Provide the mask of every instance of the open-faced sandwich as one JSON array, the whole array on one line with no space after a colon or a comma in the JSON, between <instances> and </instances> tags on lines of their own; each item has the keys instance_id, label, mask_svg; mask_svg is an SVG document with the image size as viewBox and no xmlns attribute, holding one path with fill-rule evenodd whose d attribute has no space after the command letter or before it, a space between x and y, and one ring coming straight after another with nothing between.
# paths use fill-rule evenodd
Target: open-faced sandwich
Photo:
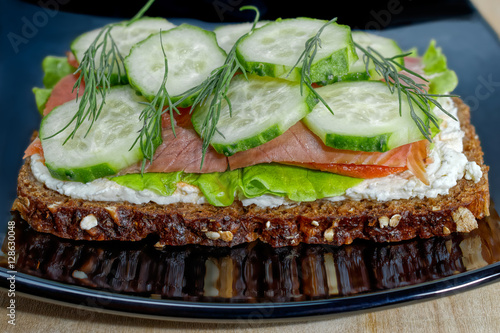
<instances>
[{"instance_id":1,"label":"open-faced sandwich","mask_svg":"<svg viewBox=\"0 0 500 333\"><path fill-rule=\"evenodd\" d=\"M76 37L66 57L48 56L44 61L45 87L33 89L43 119L27 150L18 181L18 197L12 206L36 230L75 240L139 240L156 233L159 246L193 244L231 246L260 239L276 247L306 243L341 245L360 239L382 242L450 235L454 232L469 232L477 227L477 220L489 214L488 168L484 165L480 143L470 119L469 108L453 94L458 79L447 66L446 59L433 40L421 56L415 51L404 52L395 41L372 33L356 31L336 22L309 18L295 18L220 26L212 32L186 23L176 26L164 19L137 16L129 21L111 24Z\"/></svg>"}]
</instances>

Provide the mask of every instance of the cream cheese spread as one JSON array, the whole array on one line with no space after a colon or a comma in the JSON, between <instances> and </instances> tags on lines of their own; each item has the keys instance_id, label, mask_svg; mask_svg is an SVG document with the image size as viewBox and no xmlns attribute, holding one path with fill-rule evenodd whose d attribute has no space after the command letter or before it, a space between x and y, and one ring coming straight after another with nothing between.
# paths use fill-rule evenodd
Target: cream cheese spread
<instances>
[{"instance_id":1,"label":"cream cheese spread","mask_svg":"<svg viewBox=\"0 0 500 333\"><path fill-rule=\"evenodd\" d=\"M356 200L367 199L379 201L388 201L398 199L433 197L440 195L446 195L453 186L464 176L468 179L477 182L482 178L481 168L474 162L469 162L463 152L463 139L464 133L461 129L459 122L451 118L439 109L435 108L434 113L443 120L440 126L440 131L433 140L434 146L430 155L432 162L426 168L427 175L429 180L429 185L426 185L408 171L381 178L367 179L346 191L345 195L328 199L334 201L349 199ZM451 98L445 98L442 104L443 108L456 118L457 114L457 109Z\"/></svg>"},{"instance_id":2,"label":"cream cheese spread","mask_svg":"<svg viewBox=\"0 0 500 333\"><path fill-rule=\"evenodd\" d=\"M131 203L138 204L146 203L151 201L160 204L169 204L179 202L200 204L207 202L199 189L195 186L180 182L177 184L177 188L171 196L163 196L149 190L137 191L127 187L118 184L105 178L97 179L91 182L85 183L65 181L53 178L46 166L43 164L39 155L36 154L31 157L31 165L33 174L37 180L45 184L48 188L70 197L92 201L111 201L115 202L122 201L127 201Z\"/></svg>"},{"instance_id":3,"label":"cream cheese spread","mask_svg":"<svg viewBox=\"0 0 500 333\"><path fill-rule=\"evenodd\" d=\"M477 182L483 177L480 167L474 162L469 162L463 152L462 140L465 133L460 129L460 124L436 108L433 112L443 120L440 127L441 131L434 137L434 146L430 155L432 162L426 168L429 181L429 186L423 183L408 171L382 178L366 179L356 186L348 189L344 195L324 199L332 201L369 199L379 201L386 201L398 199L433 197L446 194L462 177ZM149 190L136 191L107 179L98 179L88 183L64 181L53 178L41 159L40 155L33 155L31 162L32 171L37 180L43 183L49 188L67 196L92 201L127 201L131 203L138 204L153 202L160 204L169 204L179 202L200 204L207 202L200 190L195 186L181 182L177 184L177 190L170 196L163 196ZM239 198L244 206L254 204L263 208L284 205L294 205L299 203L278 196L265 195L255 198ZM448 112L456 117L457 109L451 98L445 98L442 105Z\"/></svg>"}]
</instances>

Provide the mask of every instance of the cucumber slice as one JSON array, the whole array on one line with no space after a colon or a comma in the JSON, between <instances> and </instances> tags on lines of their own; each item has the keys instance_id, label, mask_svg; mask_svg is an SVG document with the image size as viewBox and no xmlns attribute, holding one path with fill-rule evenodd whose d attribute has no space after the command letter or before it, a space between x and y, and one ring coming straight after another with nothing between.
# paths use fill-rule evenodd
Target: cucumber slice
<instances>
[{"instance_id":1,"label":"cucumber slice","mask_svg":"<svg viewBox=\"0 0 500 333\"><path fill-rule=\"evenodd\" d=\"M263 76L277 77L300 82L301 74L301 63L294 67L304 50L306 41L317 34L317 33L328 21L306 18L293 18L273 21L256 30L248 36L242 39L236 49L238 58L247 71ZM347 26L334 23L326 25L320 36L322 46L318 48L311 67L310 75L312 82L326 82L339 75L347 73L351 64L355 62L357 58L351 35L351 29Z\"/></svg>"},{"instance_id":2,"label":"cucumber slice","mask_svg":"<svg viewBox=\"0 0 500 333\"><path fill-rule=\"evenodd\" d=\"M46 165L53 176L58 179L85 182L110 175L142 159L143 155L139 144L130 149L144 123L138 118L144 106L145 99L137 94L129 85L119 85L111 88L106 96L106 102L101 111L98 121L94 122L89 132L90 120L85 121L76 132L75 137L64 142L74 128L71 126L57 135L52 136L65 127L75 115L79 104L74 100L55 108L41 121L40 134Z\"/></svg>"},{"instance_id":3,"label":"cucumber slice","mask_svg":"<svg viewBox=\"0 0 500 333\"><path fill-rule=\"evenodd\" d=\"M362 31L352 31L352 37L354 41L366 50L370 47L386 58L389 58L404 53L397 43L397 42L391 39ZM379 79L378 75L375 70L374 62L370 62L368 68L369 76L366 72L366 66L363 59L364 53L357 48L356 51L359 59L350 67L349 72L343 80L349 80L353 78L358 79ZM404 58L397 58L396 60L399 64L404 65Z\"/></svg>"},{"instance_id":4,"label":"cucumber slice","mask_svg":"<svg viewBox=\"0 0 500 333\"><path fill-rule=\"evenodd\" d=\"M185 23L175 28L165 32L161 32L161 38L168 63L168 74L166 88L173 101L180 99L183 93L203 82L214 69L224 64L226 53L218 46L214 32L205 30ZM157 33L134 46L125 60L125 65L131 85L144 95L147 99L152 100L157 93L163 81L165 68L163 52L160 41L160 33ZM191 105L196 95L187 97L179 106L186 107Z\"/></svg>"},{"instance_id":5,"label":"cucumber slice","mask_svg":"<svg viewBox=\"0 0 500 333\"><path fill-rule=\"evenodd\" d=\"M321 103L317 104L311 113L304 118L304 123L328 146L340 149L374 152L384 152L399 146L420 140L425 139L410 115L410 107L406 98L402 98L402 114L399 116L399 102L397 93L391 94L385 83L378 81L359 81L355 82L340 82L315 89L322 96L333 111L334 115ZM415 110L420 118L426 120L427 116L415 106Z\"/></svg>"},{"instance_id":6,"label":"cucumber slice","mask_svg":"<svg viewBox=\"0 0 500 333\"><path fill-rule=\"evenodd\" d=\"M214 29L219 46L223 49L228 53L240 37L251 30L254 22L243 22L245 23L229 24L219 26ZM256 24L256 28L262 27L270 21L258 21Z\"/></svg>"},{"instance_id":7,"label":"cucumber slice","mask_svg":"<svg viewBox=\"0 0 500 333\"><path fill-rule=\"evenodd\" d=\"M127 22L122 22L112 28L111 35L122 57L126 57L129 53L133 45L146 38L153 33L158 33L160 30L165 31L174 28L175 25L163 18L144 17L127 26ZM102 28L100 28L85 33L76 38L71 45L71 50L78 62L82 61L85 52L97 37ZM113 69L111 77L111 84L126 84L128 79L122 68L120 78L118 78L118 69L116 65ZM100 47L95 56L98 60L102 52ZM101 41L104 39L101 36Z\"/></svg>"},{"instance_id":8,"label":"cucumber slice","mask_svg":"<svg viewBox=\"0 0 500 333\"><path fill-rule=\"evenodd\" d=\"M237 152L253 148L271 140L280 135L310 112L316 101L308 90L304 90L303 95L301 95L299 83L275 78L248 75L248 80L242 75L238 75L232 81L227 92L227 96L230 101L232 109L231 115L227 101L223 101L217 126L217 130L211 141L211 145L217 152L230 156ZM198 134L202 135L204 121L207 117L210 98L201 105L195 108L192 117L192 123Z\"/></svg>"}]
</instances>

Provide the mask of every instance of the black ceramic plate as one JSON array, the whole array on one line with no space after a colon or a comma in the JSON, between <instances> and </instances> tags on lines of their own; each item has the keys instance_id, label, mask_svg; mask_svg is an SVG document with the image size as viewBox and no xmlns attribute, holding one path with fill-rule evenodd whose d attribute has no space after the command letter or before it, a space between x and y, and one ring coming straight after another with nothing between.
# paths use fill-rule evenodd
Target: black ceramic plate
<instances>
[{"instance_id":1,"label":"black ceramic plate","mask_svg":"<svg viewBox=\"0 0 500 333\"><path fill-rule=\"evenodd\" d=\"M500 276L500 221L494 209L492 217L480 221L478 229L469 234L404 242L389 245L358 242L342 247L303 245L296 247L274 248L262 243L253 243L232 248L216 248L197 246L167 247L161 250L155 249L153 239L134 243L97 243L66 241L53 236L35 232L14 214L17 264L9 268L8 255L1 256L0 281L4 287L10 287L8 278L11 274L15 276L15 290L48 301L58 301L74 306L85 306L101 311L109 311L122 314L176 320L224 321L295 320L307 317L320 318L365 310L446 295L497 280Z\"/></svg>"},{"instance_id":2,"label":"black ceramic plate","mask_svg":"<svg viewBox=\"0 0 500 333\"><path fill-rule=\"evenodd\" d=\"M73 242L34 232L17 216L9 211L15 197L16 177L21 164L21 158L32 131L38 127L39 119L31 92L32 87L41 85L41 61L45 55L64 55L72 39L80 33L108 23L110 19L58 12L43 15L40 8L9 0L9 11L0 10L1 33L0 46L0 94L2 147L0 210L0 240L4 243L0 271L0 286L10 288L9 276L14 274L16 291L45 300L127 315L181 320L226 321L312 319L389 306L446 295L497 280L500 276L500 228L498 216L492 206L493 216L479 222L479 229L469 234L390 244L377 244L358 242L342 247L304 245L274 249L262 243L247 244L230 249L192 246L155 249L153 238L134 243L105 243ZM498 130L500 113L496 112L500 103L500 47L498 39L477 14L383 30L380 34L396 39L403 48L417 47L421 53L433 37L448 57L450 67L455 69L460 79L456 92L471 106L473 122L483 143L486 163L491 166L490 179L493 200L497 202L500 188ZM15 221L16 265L9 268L6 241L7 221ZM174 23L185 21L210 29L215 25L197 21L175 19ZM37 22L30 31L29 23Z\"/></svg>"}]
</instances>

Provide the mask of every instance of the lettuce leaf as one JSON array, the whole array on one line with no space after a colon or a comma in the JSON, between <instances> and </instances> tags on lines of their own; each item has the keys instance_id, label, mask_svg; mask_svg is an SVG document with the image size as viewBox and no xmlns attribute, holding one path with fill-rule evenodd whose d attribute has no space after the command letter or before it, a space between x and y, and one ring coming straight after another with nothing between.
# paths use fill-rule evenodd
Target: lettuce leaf
<instances>
[{"instance_id":1,"label":"lettuce leaf","mask_svg":"<svg viewBox=\"0 0 500 333\"><path fill-rule=\"evenodd\" d=\"M171 195L175 190L175 183L181 181L198 187L209 203L215 206L227 206L232 204L237 196L241 194L247 198L251 198L267 194L275 195L288 198L295 201L312 201L326 197L342 195L347 189L360 183L363 179L348 177L326 172L306 169L300 167L276 164L261 164L241 169L218 173L197 174L189 173L146 173L142 176L138 174L129 174L111 178L114 181L124 186L139 190L149 189L161 195Z\"/></svg>"},{"instance_id":2,"label":"lettuce leaf","mask_svg":"<svg viewBox=\"0 0 500 333\"><path fill-rule=\"evenodd\" d=\"M75 72L77 69L70 65L66 57L50 56L46 56L42 62L42 68L44 72L43 83L45 88L53 88L59 80L66 76Z\"/></svg>"},{"instance_id":3,"label":"lettuce leaf","mask_svg":"<svg viewBox=\"0 0 500 333\"><path fill-rule=\"evenodd\" d=\"M458 78L455 72L447 67L447 60L440 47L436 47L436 40L431 40L430 44L422 57L422 62L424 66L423 71L424 69L425 74L431 76L429 84L429 94L440 94L452 92L456 87L458 83Z\"/></svg>"},{"instance_id":4,"label":"lettuce leaf","mask_svg":"<svg viewBox=\"0 0 500 333\"><path fill-rule=\"evenodd\" d=\"M171 173L144 173L143 175L139 174L127 174L110 178L115 182L123 186L125 186L135 190L140 191L147 189L164 196L168 196L173 194L177 187L176 185L181 179L182 172L173 172Z\"/></svg>"},{"instance_id":5,"label":"lettuce leaf","mask_svg":"<svg viewBox=\"0 0 500 333\"><path fill-rule=\"evenodd\" d=\"M241 190L245 196L251 198L266 194L271 194L288 198L294 201L312 201L326 197L338 196L344 194L347 189L358 184L363 180L361 179L343 176L327 172L312 170L294 166L275 164L260 164L249 167L243 169Z\"/></svg>"},{"instance_id":6,"label":"lettuce leaf","mask_svg":"<svg viewBox=\"0 0 500 333\"><path fill-rule=\"evenodd\" d=\"M409 54L406 56L411 57L418 57L418 48L416 47L414 47L409 49L404 52L405 54Z\"/></svg>"},{"instance_id":7,"label":"lettuce leaf","mask_svg":"<svg viewBox=\"0 0 500 333\"><path fill-rule=\"evenodd\" d=\"M42 69L44 73L43 82L43 87L34 87L32 90L34 94L37 107L38 111L42 115L46 104L51 94L53 87L64 77L75 72L76 68L72 67L68 62L66 57L50 56L46 56L42 62Z\"/></svg>"},{"instance_id":8,"label":"lettuce leaf","mask_svg":"<svg viewBox=\"0 0 500 333\"><path fill-rule=\"evenodd\" d=\"M215 206L229 206L234 202L235 196L241 185L241 169L231 171L201 174L185 174L182 180L187 183L198 187L209 203Z\"/></svg>"},{"instance_id":9,"label":"lettuce leaf","mask_svg":"<svg viewBox=\"0 0 500 333\"><path fill-rule=\"evenodd\" d=\"M38 110L40 114L43 114L44 109L47 102L51 94L52 90L53 89L45 88L34 87L32 90L34 94L35 98L35 102Z\"/></svg>"}]
</instances>

